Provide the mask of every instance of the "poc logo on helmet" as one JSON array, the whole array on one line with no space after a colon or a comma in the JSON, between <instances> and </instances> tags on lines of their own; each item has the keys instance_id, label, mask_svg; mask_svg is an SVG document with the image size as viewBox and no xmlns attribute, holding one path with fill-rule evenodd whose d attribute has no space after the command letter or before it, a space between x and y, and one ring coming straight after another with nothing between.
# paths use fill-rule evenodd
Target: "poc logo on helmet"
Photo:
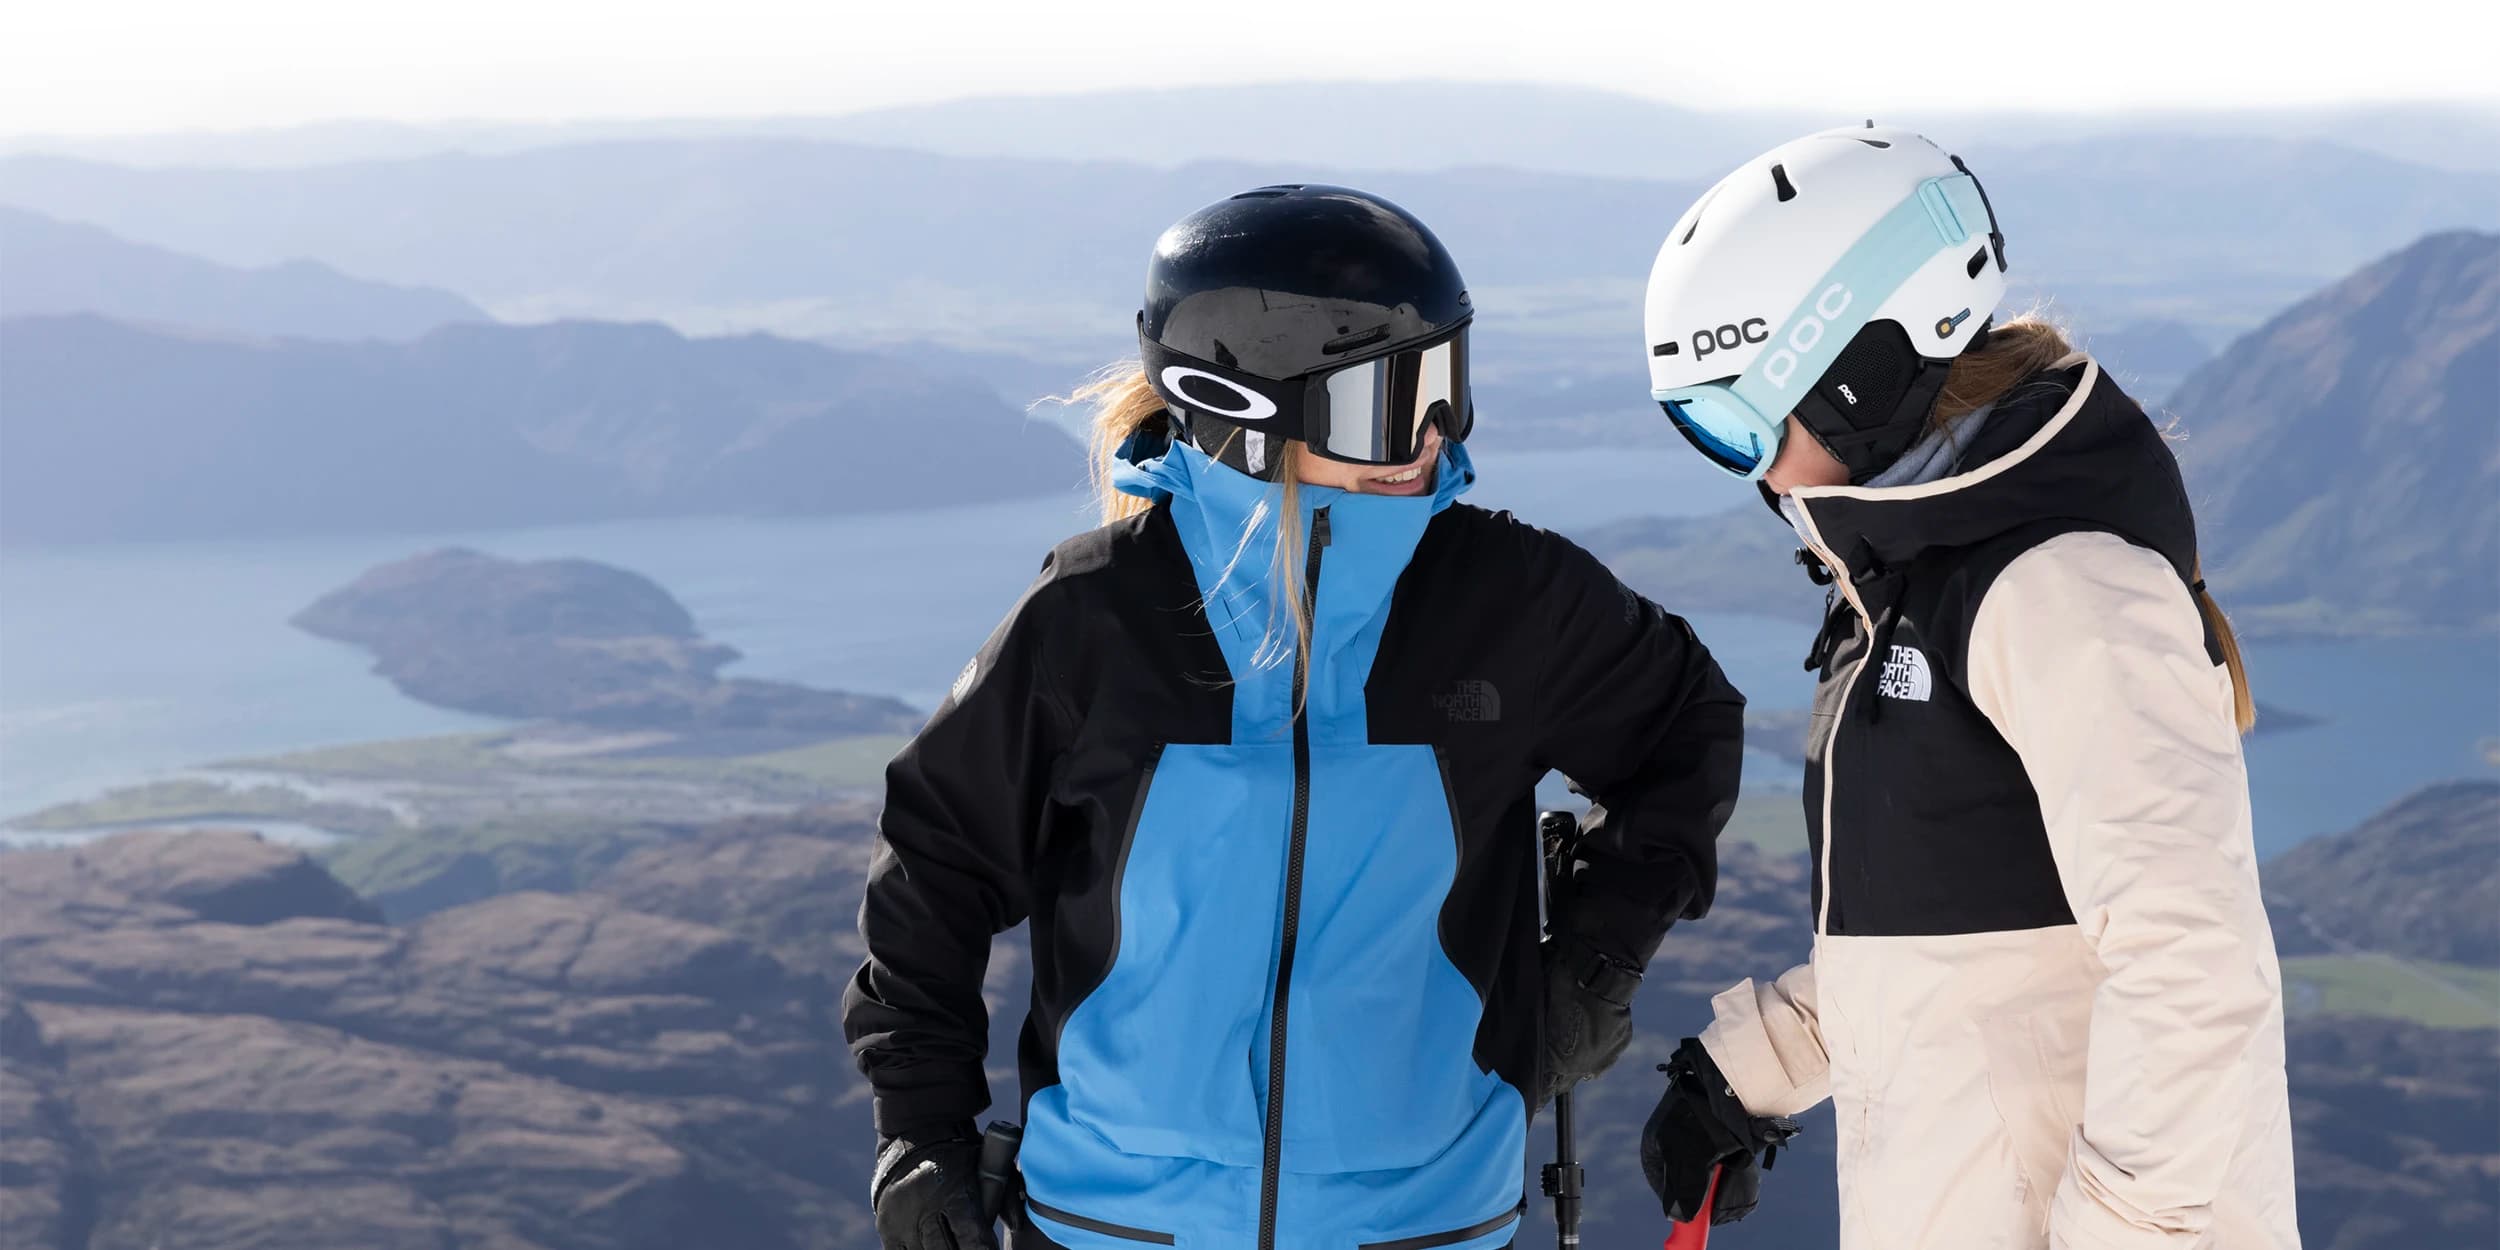
<instances>
[{"instance_id":1,"label":"poc logo on helmet","mask_svg":"<svg viewBox=\"0 0 2500 1250\"><path fill-rule=\"evenodd\" d=\"M1809 315L1799 319L1789 331L1781 347L1775 349L1764 363L1764 378L1773 386L1784 390L1795 371L1798 354L1812 351L1829 329L1828 323L1846 311L1855 297L1844 284L1834 283L1817 296Z\"/></svg>"},{"instance_id":2,"label":"poc logo on helmet","mask_svg":"<svg viewBox=\"0 0 2500 1250\"><path fill-rule=\"evenodd\" d=\"M1740 323L1720 325L1714 329L1699 330L1692 333L1691 339L1696 359L1706 356L1717 350L1731 350L1745 343L1760 343L1768 339L1767 322L1760 318L1749 318Z\"/></svg>"}]
</instances>

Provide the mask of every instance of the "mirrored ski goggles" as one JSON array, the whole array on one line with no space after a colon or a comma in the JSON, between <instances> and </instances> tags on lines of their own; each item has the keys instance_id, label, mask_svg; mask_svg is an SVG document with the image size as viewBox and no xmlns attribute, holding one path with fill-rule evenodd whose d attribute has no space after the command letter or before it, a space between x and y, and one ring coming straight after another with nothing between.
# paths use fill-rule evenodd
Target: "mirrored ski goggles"
<instances>
[{"instance_id":1,"label":"mirrored ski goggles","mask_svg":"<svg viewBox=\"0 0 2500 1250\"><path fill-rule=\"evenodd\" d=\"M1167 349L1141 332L1140 351L1149 380L1166 402L1189 416L1204 414L1274 437L1301 439L1314 451L1331 459L1373 465L1403 464L1415 459L1424 445L1426 428L1437 424L1449 441L1465 440L1472 427L1472 401L1467 379L1467 337L1464 323L1437 339L1341 367L1279 381L1254 375Z\"/></svg>"},{"instance_id":2,"label":"mirrored ski goggles","mask_svg":"<svg viewBox=\"0 0 2500 1250\"><path fill-rule=\"evenodd\" d=\"M1759 481L1777 454L1785 434L1785 417L1767 418L1737 395L1726 382L1652 391L1676 429L1711 463L1736 478Z\"/></svg>"}]
</instances>

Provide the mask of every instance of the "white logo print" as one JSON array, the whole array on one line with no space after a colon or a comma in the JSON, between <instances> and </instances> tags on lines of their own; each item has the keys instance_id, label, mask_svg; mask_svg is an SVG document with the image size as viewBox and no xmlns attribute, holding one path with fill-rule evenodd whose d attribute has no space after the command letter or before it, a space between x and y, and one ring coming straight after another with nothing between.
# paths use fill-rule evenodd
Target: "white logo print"
<instances>
[{"instance_id":1,"label":"white logo print","mask_svg":"<svg viewBox=\"0 0 2500 1250\"><path fill-rule=\"evenodd\" d=\"M1263 421L1278 414L1278 407L1274 401L1244 386L1208 372L1173 364L1161 371L1160 378L1167 392L1180 396L1213 414L1237 422ZM1207 401L1205 391L1186 388L1183 383L1193 381L1202 382L1221 388L1240 402L1236 407L1220 407Z\"/></svg>"},{"instance_id":2,"label":"white logo print","mask_svg":"<svg viewBox=\"0 0 2500 1250\"><path fill-rule=\"evenodd\" d=\"M1830 321L1840 316L1853 303L1854 295L1845 285L1834 283L1818 296L1813 307L1813 314L1798 321L1789 332L1784 346L1776 349L1763 363L1763 377L1774 388L1785 389L1798 365L1798 355L1812 351L1826 333Z\"/></svg>"},{"instance_id":3,"label":"white logo print","mask_svg":"<svg viewBox=\"0 0 2500 1250\"><path fill-rule=\"evenodd\" d=\"M978 658L977 656L966 665L952 685L950 696L953 702L960 703L972 689L978 672Z\"/></svg>"},{"instance_id":4,"label":"white logo print","mask_svg":"<svg viewBox=\"0 0 2500 1250\"><path fill-rule=\"evenodd\" d=\"M1900 700L1929 701L1932 693L1932 678L1926 658L1916 649L1894 644L1879 676L1878 688L1880 696Z\"/></svg>"}]
</instances>

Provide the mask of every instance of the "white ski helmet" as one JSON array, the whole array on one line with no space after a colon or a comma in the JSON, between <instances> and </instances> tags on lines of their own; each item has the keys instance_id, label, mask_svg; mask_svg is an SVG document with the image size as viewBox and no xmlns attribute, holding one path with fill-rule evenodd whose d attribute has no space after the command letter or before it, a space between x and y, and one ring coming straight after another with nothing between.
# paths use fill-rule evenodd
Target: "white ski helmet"
<instances>
[{"instance_id":1,"label":"white ski helmet","mask_svg":"<svg viewBox=\"0 0 2500 1250\"><path fill-rule=\"evenodd\" d=\"M1648 285L1644 318L1652 392L1679 431L1714 464L1739 477L1758 480L1776 455L1791 412L1861 483L1892 463L1919 436L1951 360L1979 339L2006 290L2003 240L1985 193L1961 161L1912 131L1870 125L1821 132L1778 146L1713 185L1675 224L1657 254Z\"/></svg>"}]
</instances>

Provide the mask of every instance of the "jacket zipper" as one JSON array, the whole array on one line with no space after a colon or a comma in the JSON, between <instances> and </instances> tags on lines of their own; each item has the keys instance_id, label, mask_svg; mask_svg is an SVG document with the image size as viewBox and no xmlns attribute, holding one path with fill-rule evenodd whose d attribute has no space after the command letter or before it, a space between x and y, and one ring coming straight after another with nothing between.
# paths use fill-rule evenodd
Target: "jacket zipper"
<instances>
[{"instance_id":1,"label":"jacket zipper","mask_svg":"<svg viewBox=\"0 0 2500 1250\"><path fill-rule=\"evenodd\" d=\"M1845 722L1849 700L1859 676L1871 655L1871 647L1850 670L1842 685L1842 694L1834 710L1831 733L1822 746L1822 834L1818 869L1821 904L1816 919L1816 934L1828 932L1833 893L1830 869L1835 832L1832 817L1833 807L1834 759L1840 728ZM1833 572L1835 584L1863 624L1871 621L1858 595L1849 568L1828 548L1805 500L1799 499L1796 511L1803 520L1809 549Z\"/></svg>"},{"instance_id":2,"label":"jacket zipper","mask_svg":"<svg viewBox=\"0 0 2500 1250\"><path fill-rule=\"evenodd\" d=\"M1307 674L1306 646L1297 647L1292 686L1292 717L1294 789L1279 949L1272 1011L1258 1249L1274 1250L1278 1217L1287 1051L1287 1008L1298 934L1300 895L1308 820L1310 755L1306 699ZM1324 507L1313 512L1304 576L1302 611L1305 630L1316 634L1316 593L1324 549L1330 544L1330 512Z\"/></svg>"},{"instance_id":3,"label":"jacket zipper","mask_svg":"<svg viewBox=\"0 0 2500 1250\"><path fill-rule=\"evenodd\" d=\"M1820 865L1821 906L1815 921L1817 938L1828 932L1834 889L1830 874L1832 850L1836 837L1832 819L1835 774L1834 759L1841 727L1846 724L1850 699L1867 663L1872 659L1872 619L1856 592L1854 579L1848 567L1838 559L1822 536L1807 503L1800 498L1797 512L1804 520L1808 545L1834 574L1836 585L1857 615L1858 622L1870 630L1869 646L1842 681L1842 693L1834 710L1831 732L1823 747L1822 830ZM1872 1106L1862 1100L1856 1123L1848 1128L1854 1147L1862 1152L1870 1147Z\"/></svg>"}]
</instances>

